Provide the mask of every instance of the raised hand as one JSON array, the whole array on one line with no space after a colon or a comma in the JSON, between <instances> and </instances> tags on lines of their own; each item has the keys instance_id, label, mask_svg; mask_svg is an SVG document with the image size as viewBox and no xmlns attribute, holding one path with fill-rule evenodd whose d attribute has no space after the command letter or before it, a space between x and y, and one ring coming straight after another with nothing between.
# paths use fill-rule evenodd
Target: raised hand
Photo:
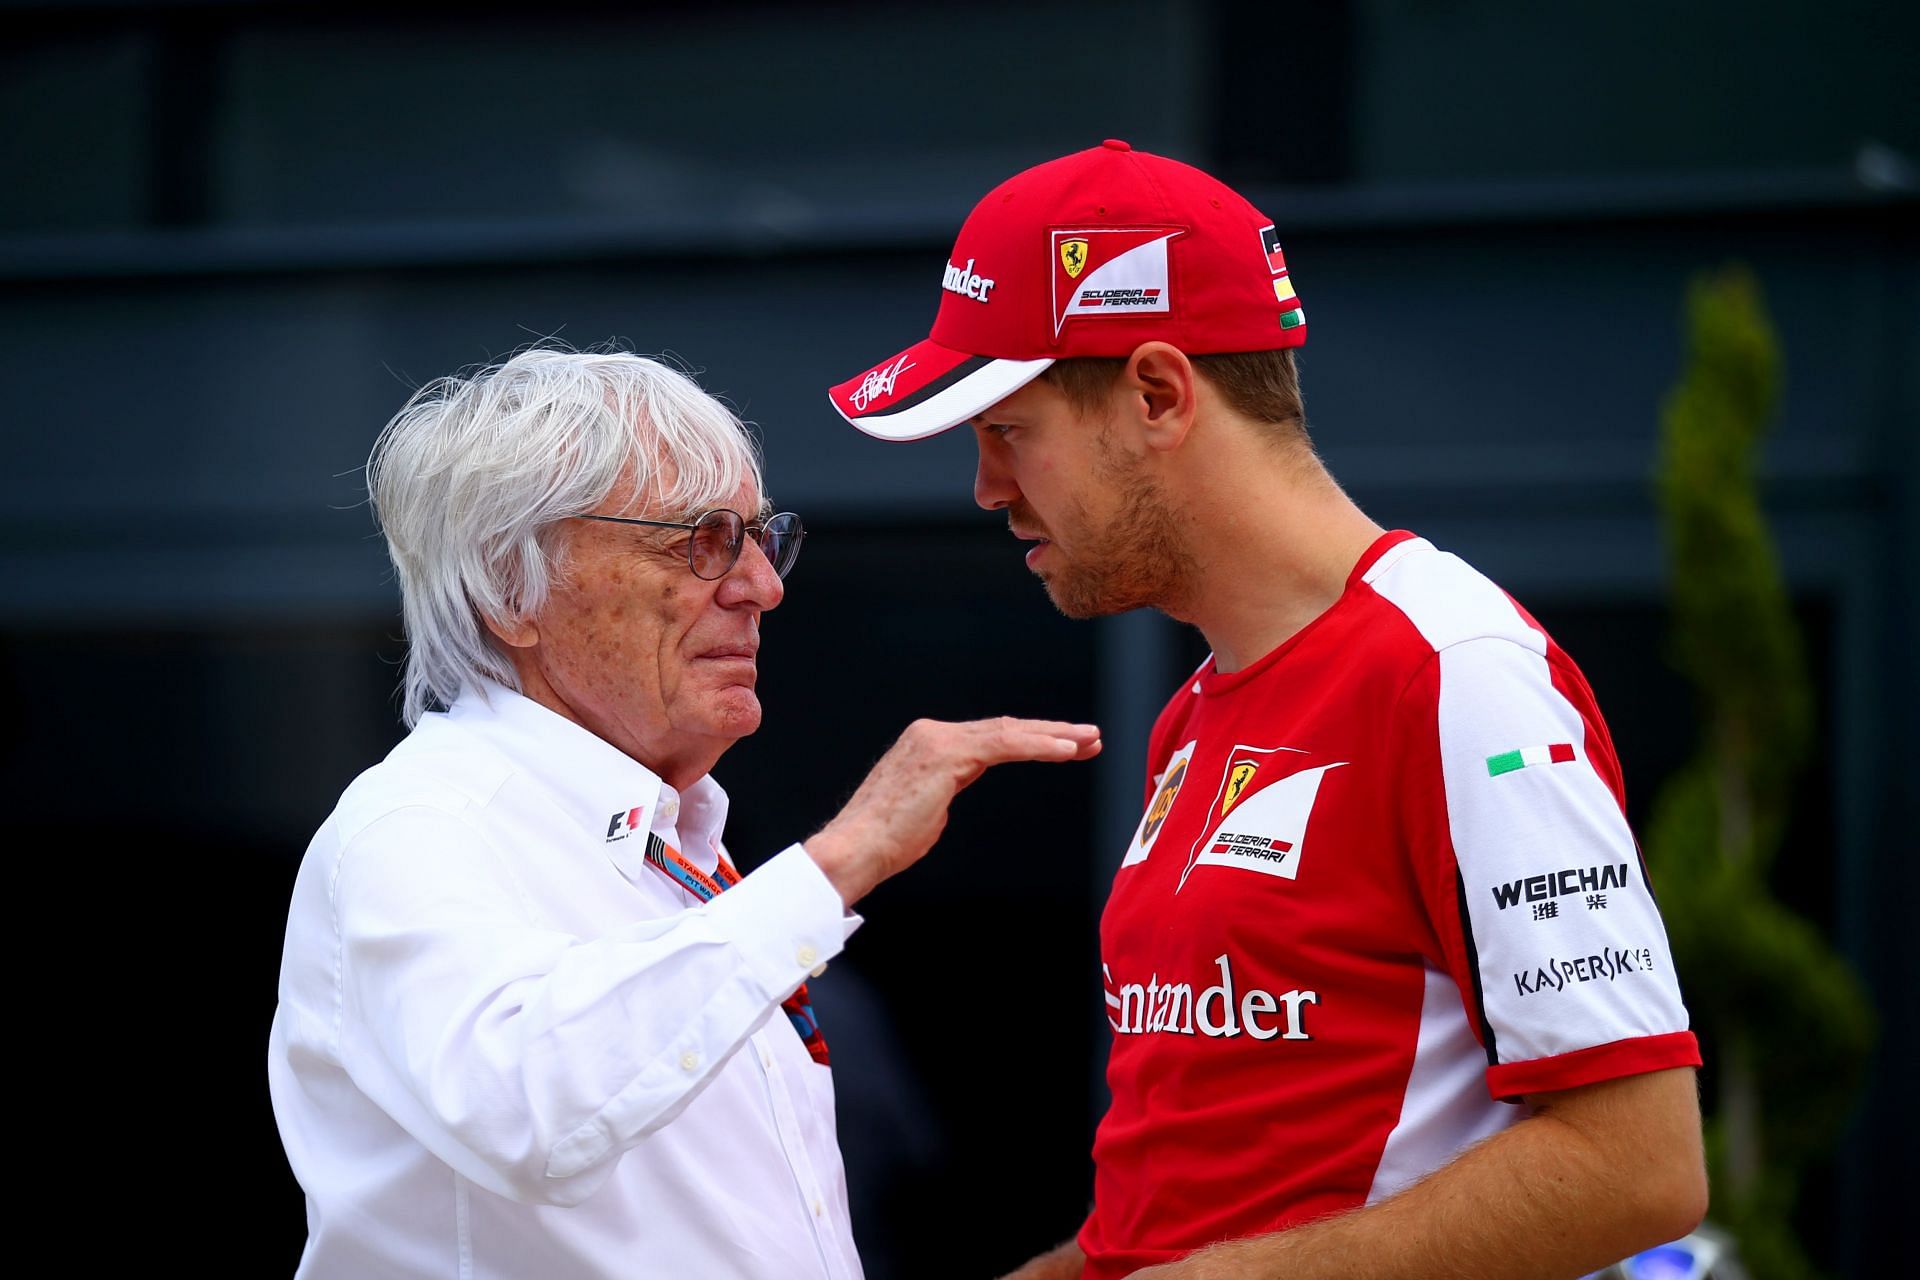
<instances>
[{"instance_id":1,"label":"raised hand","mask_svg":"<svg viewBox=\"0 0 1920 1280\"><path fill-rule=\"evenodd\" d=\"M1019 761L1065 761L1089 759L1100 751L1100 730L1093 725L1002 717L997 719L958 723L923 720L913 722L870 772L843 809L803 845L850 906L882 881L914 864L927 853L946 826L949 806L956 795L994 765Z\"/></svg>"}]
</instances>

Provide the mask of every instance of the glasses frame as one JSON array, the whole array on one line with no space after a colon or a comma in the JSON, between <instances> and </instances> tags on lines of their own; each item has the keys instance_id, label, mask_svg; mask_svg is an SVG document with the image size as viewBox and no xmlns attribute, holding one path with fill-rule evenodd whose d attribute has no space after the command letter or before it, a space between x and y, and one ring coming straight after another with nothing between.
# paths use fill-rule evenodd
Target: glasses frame
<instances>
[{"instance_id":1,"label":"glasses frame","mask_svg":"<svg viewBox=\"0 0 1920 1280\"><path fill-rule=\"evenodd\" d=\"M793 549L784 568L767 558L783 581L796 562L806 531L800 515L790 511L772 513L762 520L752 523L731 508L715 508L702 513L691 522L682 522L593 514L580 514L579 519L618 524L689 530L696 534L713 516L728 515L739 525L740 537L734 544L732 556L719 572L711 575L701 573L695 560L697 536L687 543L687 561L690 572L703 581L716 581L726 576L735 567L749 537L768 555L764 539L773 521L789 517L793 523Z\"/></svg>"}]
</instances>

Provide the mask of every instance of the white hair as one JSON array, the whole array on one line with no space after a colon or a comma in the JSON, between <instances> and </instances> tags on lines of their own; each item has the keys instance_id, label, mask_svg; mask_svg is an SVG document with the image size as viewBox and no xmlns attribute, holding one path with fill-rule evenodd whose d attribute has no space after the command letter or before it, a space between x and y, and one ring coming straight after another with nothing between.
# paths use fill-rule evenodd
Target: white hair
<instances>
[{"instance_id":1,"label":"white hair","mask_svg":"<svg viewBox=\"0 0 1920 1280\"><path fill-rule=\"evenodd\" d=\"M741 420L684 374L655 360L623 352L583 352L538 348L488 367L439 379L419 389L382 431L367 462L367 487L400 584L408 649L402 715L409 726L485 678L519 689L514 668L487 630L485 619L510 624L540 611L567 547L566 519L592 511L630 476L635 511L651 497L668 518L685 518L731 501L745 481L763 491L758 453Z\"/></svg>"}]
</instances>

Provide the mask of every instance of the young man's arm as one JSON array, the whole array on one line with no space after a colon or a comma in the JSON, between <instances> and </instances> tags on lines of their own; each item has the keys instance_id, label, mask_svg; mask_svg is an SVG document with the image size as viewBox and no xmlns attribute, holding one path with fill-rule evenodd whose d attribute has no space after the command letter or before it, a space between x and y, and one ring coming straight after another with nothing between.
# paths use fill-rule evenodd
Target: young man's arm
<instances>
[{"instance_id":1,"label":"young man's arm","mask_svg":"<svg viewBox=\"0 0 1920 1280\"><path fill-rule=\"evenodd\" d=\"M1069 1240L1047 1253L1034 1258L1016 1271L1003 1278L1003 1280L1081 1280L1086 1257L1075 1240Z\"/></svg>"},{"instance_id":2,"label":"young man's arm","mask_svg":"<svg viewBox=\"0 0 1920 1280\"><path fill-rule=\"evenodd\" d=\"M1634 1252L1685 1235L1705 1216L1707 1195L1694 1071L1683 1067L1528 1097L1530 1117L1469 1150L1432 1175L1377 1205L1274 1234L1215 1245L1170 1264L1135 1273L1141 1280L1248 1280L1270 1276L1294 1280L1360 1276L1381 1280L1548 1280L1583 1276ZM1030 1273L1051 1280L1055 1272Z\"/></svg>"}]
</instances>

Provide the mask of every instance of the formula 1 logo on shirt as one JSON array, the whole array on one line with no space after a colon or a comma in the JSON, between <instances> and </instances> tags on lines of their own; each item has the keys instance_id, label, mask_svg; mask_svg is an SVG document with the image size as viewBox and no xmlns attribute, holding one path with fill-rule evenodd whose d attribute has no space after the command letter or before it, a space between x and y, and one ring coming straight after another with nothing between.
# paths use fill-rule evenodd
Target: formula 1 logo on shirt
<instances>
[{"instance_id":1,"label":"formula 1 logo on shirt","mask_svg":"<svg viewBox=\"0 0 1920 1280\"><path fill-rule=\"evenodd\" d=\"M645 806L636 806L624 812L617 812L611 815L605 838L605 843L612 843L626 838L636 831L644 831L643 821L645 814Z\"/></svg>"},{"instance_id":2,"label":"formula 1 logo on shirt","mask_svg":"<svg viewBox=\"0 0 1920 1280\"><path fill-rule=\"evenodd\" d=\"M1350 762L1338 762L1302 768L1307 753L1295 748L1262 748L1236 744L1219 784L1215 811L1221 816L1215 829L1203 835L1192 848L1177 893L1197 867L1219 866L1290 880L1298 878L1312 809L1325 774Z\"/></svg>"}]
</instances>

